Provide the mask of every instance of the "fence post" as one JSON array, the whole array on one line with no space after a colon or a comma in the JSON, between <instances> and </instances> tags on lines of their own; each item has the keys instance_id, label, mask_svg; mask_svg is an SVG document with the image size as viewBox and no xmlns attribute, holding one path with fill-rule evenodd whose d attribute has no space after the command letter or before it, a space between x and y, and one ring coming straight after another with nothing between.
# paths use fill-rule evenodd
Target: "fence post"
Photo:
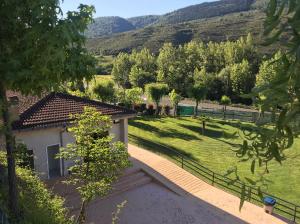
<instances>
[{"instance_id":1,"label":"fence post","mask_svg":"<svg viewBox=\"0 0 300 224\"><path fill-rule=\"evenodd\" d=\"M214 187L215 179L215 173L213 171L213 177L212 184Z\"/></svg>"},{"instance_id":2,"label":"fence post","mask_svg":"<svg viewBox=\"0 0 300 224\"><path fill-rule=\"evenodd\" d=\"M250 185L249 187L249 202L251 202L252 196L252 189Z\"/></svg>"},{"instance_id":3,"label":"fence post","mask_svg":"<svg viewBox=\"0 0 300 224\"><path fill-rule=\"evenodd\" d=\"M296 223L297 211L297 206L295 206L294 214L293 221L295 223Z\"/></svg>"}]
</instances>

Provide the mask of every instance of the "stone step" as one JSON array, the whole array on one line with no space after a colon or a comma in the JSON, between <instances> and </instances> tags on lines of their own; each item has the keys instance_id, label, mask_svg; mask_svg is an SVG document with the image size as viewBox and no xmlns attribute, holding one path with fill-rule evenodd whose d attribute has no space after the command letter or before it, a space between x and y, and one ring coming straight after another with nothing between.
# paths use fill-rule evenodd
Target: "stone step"
<instances>
[{"instance_id":1,"label":"stone step","mask_svg":"<svg viewBox=\"0 0 300 224\"><path fill-rule=\"evenodd\" d=\"M114 196L133 189L140 187L149 183L152 181L152 178L148 176L143 172L138 169L129 171L130 173L131 174L127 174L120 179L113 187L111 193L105 198ZM68 207L71 212L72 213L73 213L79 209L80 209L81 202L80 197L77 191L74 191L73 193L66 195L66 204L65 202L66 207ZM90 203L92 204L96 203L102 200L103 199L97 199Z\"/></svg>"},{"instance_id":2,"label":"stone step","mask_svg":"<svg viewBox=\"0 0 300 224\"><path fill-rule=\"evenodd\" d=\"M141 178L147 175L144 172L140 171L135 173L134 173L130 175L123 176L120 178L119 179L113 186L114 187L112 188L117 187L121 185L126 185L128 183L133 182L140 179Z\"/></svg>"},{"instance_id":3,"label":"stone step","mask_svg":"<svg viewBox=\"0 0 300 224\"><path fill-rule=\"evenodd\" d=\"M152 178L148 176L145 176L141 178L132 182L127 182L126 185L120 185L116 188L112 189L114 190L106 197L111 197L122 193L136 188L139 187L143 186L151 182L152 182Z\"/></svg>"}]
</instances>

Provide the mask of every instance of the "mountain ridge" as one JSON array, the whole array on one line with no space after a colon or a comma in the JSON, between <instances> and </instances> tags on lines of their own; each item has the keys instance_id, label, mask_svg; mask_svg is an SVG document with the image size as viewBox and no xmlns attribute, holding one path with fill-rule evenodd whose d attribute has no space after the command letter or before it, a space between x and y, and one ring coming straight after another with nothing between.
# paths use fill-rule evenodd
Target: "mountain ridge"
<instances>
[{"instance_id":1,"label":"mountain ridge","mask_svg":"<svg viewBox=\"0 0 300 224\"><path fill-rule=\"evenodd\" d=\"M114 34L126 32L144 28L151 25L159 25L176 24L189 21L212 17L225 15L229 13L244 11L249 10L254 0L219 0L221 1L206 2L199 4L189 6L176 10L172 12L161 15L149 15L134 17L126 19L121 17L111 16L113 17L100 17L96 18L93 24L89 25L88 29L85 33L88 38L95 38L105 36L110 36Z\"/></svg>"}]
</instances>

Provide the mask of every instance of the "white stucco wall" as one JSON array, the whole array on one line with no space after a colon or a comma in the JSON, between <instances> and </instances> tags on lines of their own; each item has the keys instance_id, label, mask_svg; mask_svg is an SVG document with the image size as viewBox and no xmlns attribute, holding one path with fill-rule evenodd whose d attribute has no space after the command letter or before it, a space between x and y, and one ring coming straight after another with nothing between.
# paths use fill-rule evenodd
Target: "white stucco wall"
<instances>
[{"instance_id":1,"label":"white stucco wall","mask_svg":"<svg viewBox=\"0 0 300 224\"><path fill-rule=\"evenodd\" d=\"M67 144L74 143L74 138L70 133L66 132L62 132L62 128L46 128L48 129L32 130L28 130L19 132L15 132L16 140L17 142L26 144L29 150L33 150L35 170L43 180L48 178L48 168L47 147L49 146L58 144L63 147L66 147ZM114 141L120 141L124 142L127 147L128 141L128 126L127 128L128 123L127 119L121 119L119 124L114 124L110 132L111 135L114 136ZM68 174L67 168L72 165L72 161L61 161L61 168L64 167L64 175Z\"/></svg>"}]
</instances>

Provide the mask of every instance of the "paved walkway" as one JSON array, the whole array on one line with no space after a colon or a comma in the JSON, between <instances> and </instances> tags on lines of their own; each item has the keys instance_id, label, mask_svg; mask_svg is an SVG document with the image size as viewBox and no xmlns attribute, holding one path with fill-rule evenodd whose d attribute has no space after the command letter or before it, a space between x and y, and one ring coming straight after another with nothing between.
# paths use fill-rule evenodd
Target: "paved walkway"
<instances>
[{"instance_id":1,"label":"paved walkway","mask_svg":"<svg viewBox=\"0 0 300 224\"><path fill-rule=\"evenodd\" d=\"M208 184L184 170L168 160L158 155L133 145L129 145L129 152L133 159L146 171L172 190L181 195L187 196L206 204L210 204L212 208L223 210L223 211L248 223L267 224L288 223L271 215L266 214L261 207L245 202L241 212L239 210L240 199L239 198ZM223 223L221 219L219 223Z\"/></svg>"}]
</instances>

